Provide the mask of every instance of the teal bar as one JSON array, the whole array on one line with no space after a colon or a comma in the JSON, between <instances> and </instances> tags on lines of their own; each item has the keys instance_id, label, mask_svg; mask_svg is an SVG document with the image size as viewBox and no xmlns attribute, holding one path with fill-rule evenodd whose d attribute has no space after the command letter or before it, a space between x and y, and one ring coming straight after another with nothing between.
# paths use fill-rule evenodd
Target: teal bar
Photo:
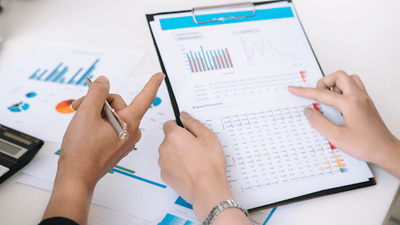
<instances>
[{"instance_id":1,"label":"teal bar","mask_svg":"<svg viewBox=\"0 0 400 225\"><path fill-rule=\"evenodd\" d=\"M135 173L135 171L128 169L117 165L114 167L125 171L133 174Z\"/></svg>"}]
</instances>

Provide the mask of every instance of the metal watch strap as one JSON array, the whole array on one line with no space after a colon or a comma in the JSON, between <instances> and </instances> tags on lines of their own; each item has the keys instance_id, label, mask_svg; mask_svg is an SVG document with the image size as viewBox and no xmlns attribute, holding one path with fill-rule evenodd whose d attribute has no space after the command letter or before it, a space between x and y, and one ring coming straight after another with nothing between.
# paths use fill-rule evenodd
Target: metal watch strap
<instances>
[{"instance_id":1,"label":"metal watch strap","mask_svg":"<svg viewBox=\"0 0 400 225\"><path fill-rule=\"evenodd\" d=\"M248 218L249 216L248 211L240 206L236 201L232 200L226 200L217 204L211 211L208 216L202 224L203 225L211 225L219 214L224 210L226 209L233 208L237 208L241 210Z\"/></svg>"}]
</instances>

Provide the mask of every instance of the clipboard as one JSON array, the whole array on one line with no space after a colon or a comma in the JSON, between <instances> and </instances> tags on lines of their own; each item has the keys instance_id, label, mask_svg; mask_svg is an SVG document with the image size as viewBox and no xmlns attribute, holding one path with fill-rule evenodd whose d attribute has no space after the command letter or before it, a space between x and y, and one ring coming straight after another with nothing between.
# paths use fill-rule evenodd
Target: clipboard
<instances>
[{"instance_id":1,"label":"clipboard","mask_svg":"<svg viewBox=\"0 0 400 225\"><path fill-rule=\"evenodd\" d=\"M205 23L209 23L219 21L240 19L248 17L252 17L256 15L255 6L265 4L269 4L279 2L292 2L292 0L266 0L268 1L256 2L248 2L232 4L212 6L200 7L195 7L190 10L176 11L170 12L166 12L151 14L146 14L146 18L149 26L150 31L160 64L161 68L163 72L166 76L165 80L169 94L173 109L176 121L179 126L183 127L182 123L179 116L179 108L173 91L169 80L168 75L163 62L159 49L156 43L155 37L150 25L150 24L154 19L155 16L172 14L190 12L192 13L193 20L196 24ZM250 14L246 14L238 16L233 16L227 15L221 18L217 18L208 20L198 21L196 17L198 11L211 9L216 8L228 8L239 9L244 7L250 7L253 13ZM323 74L322 69L318 61L317 61L319 68ZM310 44L310 47L315 57L314 51Z\"/></svg>"},{"instance_id":2,"label":"clipboard","mask_svg":"<svg viewBox=\"0 0 400 225\"><path fill-rule=\"evenodd\" d=\"M171 75L168 74L167 66L163 59L163 55L160 50L160 44L156 41L156 36L151 25L155 20L157 16L161 16L184 13L191 13L191 22L187 17L186 25L196 27L219 25L223 25L231 23L234 24L237 19L245 22L255 20L258 14L257 6L286 2L291 4L292 0L277 0L273 1L250 3L244 3L211 7L204 7L194 8L191 10L150 14L146 15L150 30L160 63L163 73L167 75L165 79L178 126L182 126L179 116L179 112L178 102L174 92L173 86L171 83ZM366 163L359 167L365 171L367 179L348 184L328 188L324 188L320 190L283 199L270 203L260 204L257 206L247 207L249 211L255 211L265 209L318 197L375 185L376 182ZM198 55L204 55L204 58L199 61L194 57L192 62L189 55L187 61L192 63L191 67L192 73L198 73L203 72L204 75L210 69L211 65L223 67L217 63L208 59L202 48ZM206 11L212 9L222 9L242 9L237 12L232 10L231 13L218 13L224 15L219 17L207 17L207 14L203 14L202 11ZM300 20L298 20L299 23L309 49L310 53L315 60L314 69L319 70L321 77L324 76L323 72L301 24ZM226 60L226 69L233 65L228 56L222 55L220 61ZM305 75L300 71L301 77L305 84ZM329 143L333 154L336 148ZM209 66L203 62L209 60ZM293 13L297 15L293 6ZM337 162L340 168L340 161ZM226 55L230 55L227 50ZM218 58L217 53L214 57ZM222 126L224 125L221 117ZM243 7L249 10L243 10ZM288 52L284 54L290 55ZM194 63L197 67L193 66ZM331 166L332 175L333 171ZM207 49L205 52L208 53ZM238 119L240 119L238 114Z\"/></svg>"}]
</instances>

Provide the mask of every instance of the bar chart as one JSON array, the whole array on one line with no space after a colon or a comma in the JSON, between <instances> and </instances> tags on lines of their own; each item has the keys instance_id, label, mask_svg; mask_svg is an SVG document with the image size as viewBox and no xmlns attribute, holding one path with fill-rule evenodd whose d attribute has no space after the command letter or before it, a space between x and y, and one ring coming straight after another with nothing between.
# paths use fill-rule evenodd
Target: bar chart
<instances>
[{"instance_id":1,"label":"bar chart","mask_svg":"<svg viewBox=\"0 0 400 225\"><path fill-rule=\"evenodd\" d=\"M189 51L186 55L189 62L190 68L192 73L196 73L209 71L233 68L234 67L229 51L227 47L221 49L205 50L204 51L203 46L200 46L200 51Z\"/></svg>"},{"instance_id":2,"label":"bar chart","mask_svg":"<svg viewBox=\"0 0 400 225\"><path fill-rule=\"evenodd\" d=\"M62 84L75 85L80 85L85 86L87 85L85 79L87 78L91 79L93 77L92 73L96 68L96 66L100 60L101 59L97 59L83 74L81 74L84 69L83 67L79 68L74 74L73 76L67 79L67 74L69 71L69 67L62 62L60 62L53 70L43 69L45 70L38 69L28 78L31 80L36 80L40 81L58 83ZM79 78L77 77L80 76Z\"/></svg>"}]
</instances>

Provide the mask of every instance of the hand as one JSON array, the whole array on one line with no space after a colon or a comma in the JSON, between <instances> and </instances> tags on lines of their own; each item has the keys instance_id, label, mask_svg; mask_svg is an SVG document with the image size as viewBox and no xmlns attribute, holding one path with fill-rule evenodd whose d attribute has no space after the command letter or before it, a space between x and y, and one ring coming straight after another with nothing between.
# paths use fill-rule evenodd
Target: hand
<instances>
[{"instance_id":1,"label":"hand","mask_svg":"<svg viewBox=\"0 0 400 225\"><path fill-rule=\"evenodd\" d=\"M110 85L108 79L104 77L97 78L92 84L86 96L73 102L72 107L77 111L70 123L64 136L62 144L55 183L52 196L43 218L56 215L64 215L68 218L72 219L79 223L85 223L88 209L82 209L80 214L75 212L81 205L88 206L90 202L82 204L79 199L74 199L74 196L82 197L83 200L90 200L96 183L124 157L132 150L141 137L141 133L138 127L143 116L154 100L157 90L165 76L160 73L154 75L139 94L135 98L128 107L119 95L108 95ZM128 125L128 129L129 137L124 140L120 140L109 122L102 117L103 106L106 99ZM68 209L64 204L71 205L70 212L68 215ZM60 207L54 202L62 203ZM79 196L80 192L83 196Z\"/></svg>"},{"instance_id":2,"label":"hand","mask_svg":"<svg viewBox=\"0 0 400 225\"><path fill-rule=\"evenodd\" d=\"M298 96L313 99L334 107L343 115L344 120L340 126L335 125L315 109L310 108L306 108L304 112L311 125L324 135L331 143L350 155L361 160L373 162L384 168L398 177L400 177L400 170L395 171L395 167L384 165L393 160L393 156L398 156L397 163L394 160L394 165L400 165L400 146L399 141L393 136L384 123L367 92L360 78L356 75L348 76L344 71L338 71L319 80L316 88L287 87L292 94ZM328 90L332 88L333 91Z\"/></svg>"},{"instance_id":3,"label":"hand","mask_svg":"<svg viewBox=\"0 0 400 225\"><path fill-rule=\"evenodd\" d=\"M66 170L70 173L73 172L75 177L77 173L88 186L94 187L98 180L108 172L124 157L132 150L141 137L141 133L138 127L143 116L154 100L157 91L164 77L164 74L155 74L128 107L119 95L108 95L109 85L108 80L104 77L98 78L92 85L85 97L73 102L72 107L77 109L76 114L72 120L65 134L61 148L58 171ZM110 124L106 119L102 118L102 111L106 98L121 118L128 124L128 129L129 137L125 140L120 140Z\"/></svg>"},{"instance_id":4,"label":"hand","mask_svg":"<svg viewBox=\"0 0 400 225\"><path fill-rule=\"evenodd\" d=\"M183 111L180 115L181 120L186 129L178 126L175 121L169 121L164 124L164 128L165 138L159 149L160 156L159 161L159 165L161 169L161 177L164 182L170 186L181 196L187 201L193 205L194 210L200 221L204 221L213 207L222 201L233 198L226 175L227 164L225 156L216 134L203 125L203 124ZM226 218L236 220L234 224L247 224L249 222L241 211L237 209L229 210L231 212L221 213L215 222L217 225L219 220L226 222Z\"/></svg>"}]
</instances>

